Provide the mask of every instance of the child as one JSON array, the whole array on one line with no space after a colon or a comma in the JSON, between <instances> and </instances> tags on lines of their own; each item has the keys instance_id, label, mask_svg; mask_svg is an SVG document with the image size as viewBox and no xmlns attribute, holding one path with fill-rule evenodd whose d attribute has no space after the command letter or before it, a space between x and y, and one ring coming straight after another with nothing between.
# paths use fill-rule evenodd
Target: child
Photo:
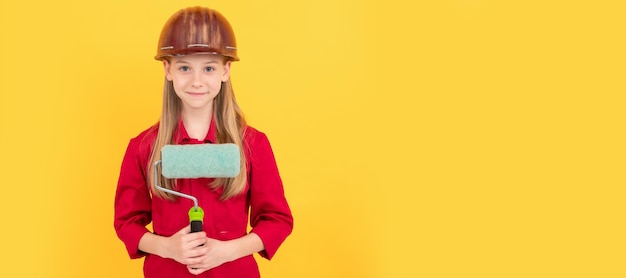
<instances>
[{"instance_id":1,"label":"child","mask_svg":"<svg viewBox=\"0 0 626 278\"><path fill-rule=\"evenodd\" d=\"M281 244L292 231L293 221L270 144L265 134L247 125L233 93L230 78L231 62L239 60L233 30L223 15L214 10L201 7L193 7L178 11L167 21L160 36L156 59L162 61L165 72L162 115L159 123L149 128L130 140L122 164L116 193L114 225L118 236L123 242L131 258L144 257L144 277L250 277L260 277L259 270L252 254L257 253L270 260ZM161 158L160 149L166 144L205 144L234 143L240 147L241 167L239 175L233 178L164 179L159 175L159 185L196 197L205 213L202 232L190 233L188 212L194 203L186 198L180 198L155 189L152 165ZM151 221L154 233L145 228ZM247 232L249 218L251 231Z\"/></svg>"}]
</instances>

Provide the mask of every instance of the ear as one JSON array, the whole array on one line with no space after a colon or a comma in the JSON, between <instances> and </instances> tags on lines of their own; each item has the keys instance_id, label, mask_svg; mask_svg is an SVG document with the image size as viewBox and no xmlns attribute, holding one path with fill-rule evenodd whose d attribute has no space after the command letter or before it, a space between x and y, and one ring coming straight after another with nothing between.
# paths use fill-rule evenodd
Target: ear
<instances>
[{"instance_id":1,"label":"ear","mask_svg":"<svg viewBox=\"0 0 626 278\"><path fill-rule=\"evenodd\" d=\"M225 82L229 80L231 64L231 63L230 59L229 61L226 61L224 65L224 73L222 77L222 82Z\"/></svg>"},{"instance_id":2,"label":"ear","mask_svg":"<svg viewBox=\"0 0 626 278\"><path fill-rule=\"evenodd\" d=\"M163 64L164 68L165 76L168 81L172 81L172 77L170 71L171 67L170 63L166 60L163 60Z\"/></svg>"}]
</instances>

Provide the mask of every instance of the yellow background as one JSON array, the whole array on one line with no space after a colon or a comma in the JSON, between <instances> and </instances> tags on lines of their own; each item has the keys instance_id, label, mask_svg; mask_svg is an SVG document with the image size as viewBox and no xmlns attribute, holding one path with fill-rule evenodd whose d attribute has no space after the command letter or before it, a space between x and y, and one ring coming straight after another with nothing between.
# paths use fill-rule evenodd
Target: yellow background
<instances>
[{"instance_id":1,"label":"yellow background","mask_svg":"<svg viewBox=\"0 0 626 278\"><path fill-rule=\"evenodd\" d=\"M331 0L305 1L145 1L13 1L1 0L0 11L0 168L2 179L0 277L141 277L141 260L130 261L113 228L113 199L121 160L128 140L159 119L162 78L162 66L153 59L161 26L174 11L190 5L210 5L225 14L236 31L241 61L234 65L232 77L238 99L251 125L269 134L295 218L295 229L271 262L259 260L264 277L625 277L625 99L625 6L618 1L499 1L491 0L391 1Z\"/></svg>"}]
</instances>

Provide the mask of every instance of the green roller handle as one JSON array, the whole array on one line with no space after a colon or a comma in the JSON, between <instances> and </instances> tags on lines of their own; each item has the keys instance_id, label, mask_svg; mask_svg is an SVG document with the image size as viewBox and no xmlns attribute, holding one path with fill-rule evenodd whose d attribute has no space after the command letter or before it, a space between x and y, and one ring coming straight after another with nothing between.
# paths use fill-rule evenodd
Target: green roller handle
<instances>
[{"instance_id":1,"label":"green roller handle","mask_svg":"<svg viewBox=\"0 0 626 278\"><path fill-rule=\"evenodd\" d=\"M203 231L202 230L202 223L204 215L204 213L201 207L192 207L188 213L191 227L191 233Z\"/></svg>"}]
</instances>

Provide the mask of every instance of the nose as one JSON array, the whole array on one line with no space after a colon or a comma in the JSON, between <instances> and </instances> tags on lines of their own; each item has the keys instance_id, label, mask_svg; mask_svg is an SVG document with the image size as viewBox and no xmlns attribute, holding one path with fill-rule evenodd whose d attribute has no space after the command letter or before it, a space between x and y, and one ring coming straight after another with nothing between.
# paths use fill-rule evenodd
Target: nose
<instances>
[{"instance_id":1,"label":"nose","mask_svg":"<svg viewBox=\"0 0 626 278\"><path fill-rule=\"evenodd\" d=\"M201 74L203 73L197 72L193 75L192 84L191 82L192 87L197 88L203 87L202 86L202 79Z\"/></svg>"}]
</instances>

